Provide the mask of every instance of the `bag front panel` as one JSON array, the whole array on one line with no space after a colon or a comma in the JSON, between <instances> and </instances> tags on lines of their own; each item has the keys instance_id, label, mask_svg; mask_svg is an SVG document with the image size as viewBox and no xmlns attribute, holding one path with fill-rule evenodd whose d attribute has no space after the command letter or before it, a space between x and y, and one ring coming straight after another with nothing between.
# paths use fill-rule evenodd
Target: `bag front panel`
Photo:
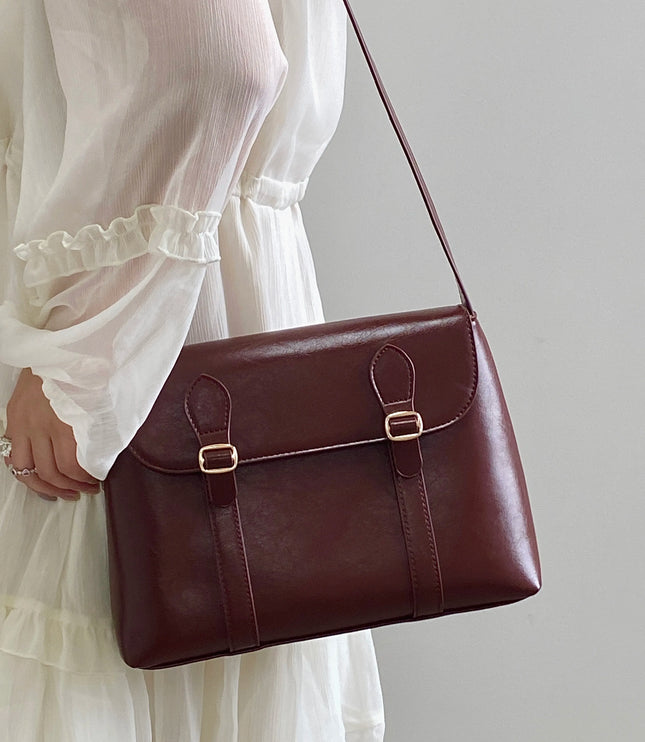
<instances>
[{"instance_id":1,"label":"bag front panel","mask_svg":"<svg viewBox=\"0 0 645 742\"><path fill-rule=\"evenodd\" d=\"M387 439L280 457L249 460L236 469L239 511L261 646L428 617L414 616L410 570ZM161 667L229 653L212 521L212 513L202 473L164 473L141 463L134 447L120 455L106 485L111 562L110 575L116 627L125 660L134 666ZM478 323L473 323L472 336L477 355L478 383L467 412L451 423L420 436L423 469L443 585L444 614L512 602L532 595L540 586L539 560L524 478L512 428L489 347ZM418 392L428 398L428 375L417 375ZM407 337L400 343L417 362ZM285 418L297 419L296 410L290 410ZM241 407L234 395L231 405Z\"/></svg>"}]
</instances>

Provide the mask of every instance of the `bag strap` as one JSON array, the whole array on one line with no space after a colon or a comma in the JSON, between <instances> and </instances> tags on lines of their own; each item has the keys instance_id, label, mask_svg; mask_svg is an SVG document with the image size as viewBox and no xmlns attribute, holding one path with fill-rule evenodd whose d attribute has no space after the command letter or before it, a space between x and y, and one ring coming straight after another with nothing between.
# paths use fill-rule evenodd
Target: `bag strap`
<instances>
[{"instance_id":1,"label":"bag strap","mask_svg":"<svg viewBox=\"0 0 645 742\"><path fill-rule=\"evenodd\" d=\"M371 73L392 124L411 168L444 253L448 261L458 287L462 303L472 317L475 313L460 275L437 211L419 167L403 129L387 93L374 61L369 51L353 11L348 0L343 0L348 14Z\"/></svg>"}]
</instances>

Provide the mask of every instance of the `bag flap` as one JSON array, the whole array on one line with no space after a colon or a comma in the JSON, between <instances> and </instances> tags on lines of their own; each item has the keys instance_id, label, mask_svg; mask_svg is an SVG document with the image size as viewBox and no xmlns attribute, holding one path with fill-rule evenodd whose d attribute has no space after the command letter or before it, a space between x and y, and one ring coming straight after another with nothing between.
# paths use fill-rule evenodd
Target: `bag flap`
<instances>
[{"instance_id":1,"label":"bag flap","mask_svg":"<svg viewBox=\"0 0 645 742\"><path fill-rule=\"evenodd\" d=\"M406 351L415 366L416 386L414 407L422 417L424 435L452 424L466 413L474 397L477 383L477 360L470 317L462 305L346 320L242 336L184 347L150 414L128 448L144 465L162 472L197 472L199 444L184 410L185 394L199 375L208 374L224 384L231 395L231 442L238 450L240 466L257 460L385 440L384 414L370 379L370 368L374 355L388 342Z\"/></svg>"}]
</instances>

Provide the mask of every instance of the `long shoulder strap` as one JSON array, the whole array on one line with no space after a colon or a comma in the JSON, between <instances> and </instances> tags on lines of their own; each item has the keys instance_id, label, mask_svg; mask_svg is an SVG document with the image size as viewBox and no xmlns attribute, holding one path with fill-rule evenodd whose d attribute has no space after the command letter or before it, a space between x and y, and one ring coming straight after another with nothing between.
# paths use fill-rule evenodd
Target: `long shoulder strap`
<instances>
[{"instance_id":1,"label":"long shoulder strap","mask_svg":"<svg viewBox=\"0 0 645 742\"><path fill-rule=\"evenodd\" d=\"M460 296L463 304L470 314L474 314L472 307L457 267L445 233L429 191L402 127L387 93L374 61L368 49L353 11L348 0L343 0L344 4L373 78L392 124L411 168L444 253L449 263L459 289Z\"/></svg>"}]
</instances>

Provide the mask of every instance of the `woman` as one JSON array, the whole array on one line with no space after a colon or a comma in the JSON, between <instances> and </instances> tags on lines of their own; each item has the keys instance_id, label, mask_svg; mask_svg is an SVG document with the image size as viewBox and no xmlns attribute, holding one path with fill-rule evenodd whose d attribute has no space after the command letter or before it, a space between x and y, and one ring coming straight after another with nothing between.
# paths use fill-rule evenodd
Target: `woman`
<instances>
[{"instance_id":1,"label":"woman","mask_svg":"<svg viewBox=\"0 0 645 742\"><path fill-rule=\"evenodd\" d=\"M107 580L104 503L100 482L144 419L184 343L324 321L299 204L311 173L336 128L342 105L346 33L345 8L335 0L0 0L0 407L5 408L3 450L7 467L0 467L0 714L6 739L23 742L376 742L383 738L383 707L371 632L361 631L158 671L131 670L120 659L111 626Z\"/></svg>"}]
</instances>

